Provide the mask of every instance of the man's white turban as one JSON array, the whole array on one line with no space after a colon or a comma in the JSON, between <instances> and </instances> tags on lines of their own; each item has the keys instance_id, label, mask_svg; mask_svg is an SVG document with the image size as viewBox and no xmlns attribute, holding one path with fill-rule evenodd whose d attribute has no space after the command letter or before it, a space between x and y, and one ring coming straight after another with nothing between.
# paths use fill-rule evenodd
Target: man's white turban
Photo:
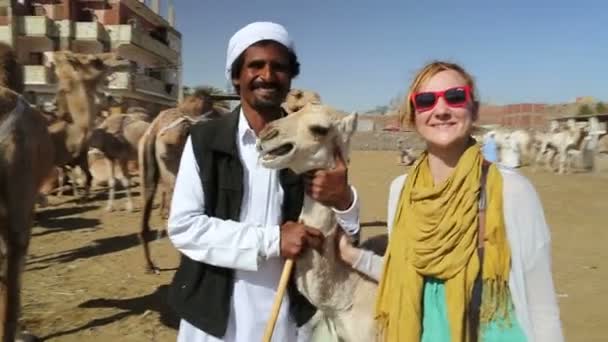
<instances>
[{"instance_id":1,"label":"man's white turban","mask_svg":"<svg viewBox=\"0 0 608 342\"><path fill-rule=\"evenodd\" d=\"M228 80L231 80L231 69L234 62L248 47L262 40L270 40L275 41L285 46L288 50L293 51L294 49L294 45L286 30L282 25L270 22L254 22L244 27L235 33L231 38L228 44L226 66L226 76Z\"/></svg>"}]
</instances>

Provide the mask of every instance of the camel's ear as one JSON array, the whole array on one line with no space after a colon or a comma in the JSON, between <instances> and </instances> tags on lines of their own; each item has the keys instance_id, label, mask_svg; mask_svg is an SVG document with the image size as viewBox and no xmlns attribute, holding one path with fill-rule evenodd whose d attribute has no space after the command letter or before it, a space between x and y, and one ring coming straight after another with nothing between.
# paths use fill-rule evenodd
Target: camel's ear
<instances>
[{"instance_id":1,"label":"camel's ear","mask_svg":"<svg viewBox=\"0 0 608 342\"><path fill-rule=\"evenodd\" d=\"M357 125L358 112L353 112L349 115L347 115L343 117L340 121L338 125L338 128L342 135L346 137L349 137L355 132Z\"/></svg>"}]
</instances>

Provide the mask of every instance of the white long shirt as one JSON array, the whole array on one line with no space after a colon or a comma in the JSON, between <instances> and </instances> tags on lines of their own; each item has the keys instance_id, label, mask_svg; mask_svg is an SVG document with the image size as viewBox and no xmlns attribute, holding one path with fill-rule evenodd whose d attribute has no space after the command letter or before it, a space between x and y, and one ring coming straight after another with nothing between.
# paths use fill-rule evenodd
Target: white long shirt
<instances>
[{"instance_id":1,"label":"white long shirt","mask_svg":"<svg viewBox=\"0 0 608 342\"><path fill-rule=\"evenodd\" d=\"M551 270L550 233L543 212L543 208L534 187L526 178L514 170L503 166L498 166L503 178L503 206L507 236L511 252L511 269L509 279L509 287L517 319L526 334L528 342L560 342L564 340ZM353 267L375 279L379 279L382 268L382 258L369 251L363 251ZM407 175L401 175L392 182L389 191L387 221L389 235L390 234L401 191Z\"/></svg>"},{"instance_id":2,"label":"white long shirt","mask_svg":"<svg viewBox=\"0 0 608 342\"><path fill-rule=\"evenodd\" d=\"M239 221L225 220L205 215L204 193L190 138L185 144L175 185L168 224L168 235L174 246L182 253L191 259L211 265L234 269L234 285L226 334L222 340L202 331L181 319L177 341L183 342L233 342L258 341L262 339L263 331L268 320L284 262L280 256L280 229L283 192L279 182L278 171L265 168L258 164L259 152L255 148L256 137L241 109L236 139L239 154L243 167L243 195ZM278 317L272 341L297 341L297 326L288 313L289 297L285 295ZM359 204L355 190L351 187L355 199L352 206L345 211L336 211L338 222L348 234L356 234L359 229Z\"/></svg>"}]
</instances>

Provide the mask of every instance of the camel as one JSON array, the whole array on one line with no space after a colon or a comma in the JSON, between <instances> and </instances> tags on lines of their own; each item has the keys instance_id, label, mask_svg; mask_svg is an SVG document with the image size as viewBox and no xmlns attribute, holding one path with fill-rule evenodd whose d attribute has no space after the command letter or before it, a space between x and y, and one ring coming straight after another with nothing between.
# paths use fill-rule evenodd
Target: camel
<instances>
[{"instance_id":1,"label":"camel","mask_svg":"<svg viewBox=\"0 0 608 342\"><path fill-rule=\"evenodd\" d=\"M197 122L215 117L213 107L213 101L208 93L201 91L189 96L176 108L172 108L161 112L151 123L139 141L138 156L141 180L140 184L143 203L139 237L141 243L143 247L147 273L158 273L159 271L152 261L147 240L150 232L149 222L155 193L160 182L162 190L161 205L161 215L165 218L170 203L181 156L191 126ZM159 231L157 236L161 236Z\"/></svg>"},{"instance_id":2,"label":"camel","mask_svg":"<svg viewBox=\"0 0 608 342\"><path fill-rule=\"evenodd\" d=\"M549 133L541 137L541 141L540 148L537 155L535 164L539 164L541 160L549 150L553 149L558 159L558 174L563 174L568 173L572 162L571 156L575 154L569 151L572 150L581 150L581 144L584 138L583 130L577 126L575 120L569 119L566 125L566 129L555 132Z\"/></svg>"},{"instance_id":3,"label":"camel","mask_svg":"<svg viewBox=\"0 0 608 342\"><path fill-rule=\"evenodd\" d=\"M534 159L534 139L528 131L521 129L511 130L502 128L489 131L484 135L494 134L496 142L500 150L505 149L515 149L520 157L516 164L531 163Z\"/></svg>"},{"instance_id":4,"label":"camel","mask_svg":"<svg viewBox=\"0 0 608 342\"><path fill-rule=\"evenodd\" d=\"M77 195L74 191L76 186L80 186L85 187L87 179L83 171L79 168L71 169L73 168L67 165L63 167L56 167L51 178L46 181L41 192L44 196L39 200L44 201L49 194L54 193L56 197L61 197L65 188L65 171L72 172L76 172L78 176L70 175L73 178L77 178L76 184L72 185L73 196ZM111 172L105 172L106 167L112 164L115 165L112 175L118 175L114 177L121 180L125 177L118 165L107 158L101 150L89 148L87 155L88 170L91 174L93 181L99 181L98 185L104 186L108 184L107 181ZM126 112L130 118L129 122L134 120L148 122L152 119L145 109L141 107L129 107ZM96 117L94 127L99 128L108 117L103 115L103 109L102 113ZM59 120L52 112L48 112L51 108L47 108L46 114L50 124ZM135 140L134 146L135 151L137 148L137 142L143 132L136 137L130 137L131 144ZM126 163L138 160L136 152L133 159L129 159ZM39 206L45 206L46 202L41 202ZM133 128L128 129L133 133ZM53 112L57 109L54 107ZM94 129L93 134L96 134Z\"/></svg>"},{"instance_id":5,"label":"camel","mask_svg":"<svg viewBox=\"0 0 608 342\"><path fill-rule=\"evenodd\" d=\"M318 93L312 91L300 89L291 89L281 107L289 114L298 111L308 103L321 104L321 99Z\"/></svg>"},{"instance_id":6,"label":"camel","mask_svg":"<svg viewBox=\"0 0 608 342\"><path fill-rule=\"evenodd\" d=\"M295 277L298 290L319 310L316 320L334 328L340 341L374 341L376 334L373 312L377 283L354 270L339 259L335 237L338 229L333 210L315 201L305 194L300 219L306 225L320 229L325 236L325 243L321 251L309 250L302 253L295 263ZM273 169L289 168L298 174L314 169L330 168L335 165L334 154L335 147L339 148L344 160L348 160L350 140L356 128L357 114L341 115L329 107L319 104L307 104L301 110L270 123L260 132L257 144L260 151L260 161L263 166Z\"/></svg>"},{"instance_id":7,"label":"camel","mask_svg":"<svg viewBox=\"0 0 608 342\"><path fill-rule=\"evenodd\" d=\"M48 128L52 138L55 151L55 166L62 168L69 166L79 166L84 173L86 178L84 198L88 197L92 179L87 160L88 141L91 135L99 110L97 103L97 87L111 72L130 67L130 62L120 59L115 53L105 53L93 55L72 53L68 51L60 51L49 55L49 64L55 65L55 70L58 80L58 86L56 98L57 109L56 114L56 119L51 122ZM78 196L75 175L71 172L74 196ZM61 172L59 176L63 180Z\"/></svg>"},{"instance_id":8,"label":"camel","mask_svg":"<svg viewBox=\"0 0 608 342\"><path fill-rule=\"evenodd\" d=\"M126 205L126 209L129 213L133 211L133 205L130 193L130 174L128 168L128 162L137 158L137 150L139 141L151 123L144 121L147 117L139 113L130 113L128 114L117 114L111 115L102 122L98 127L93 130L89 143L89 147L95 150L89 151L89 155L97 150L102 154L106 162L109 172L108 183L109 193L106 211L112 211L115 194L115 187L117 177L125 191L127 199ZM117 165L121 170L115 178L115 171Z\"/></svg>"},{"instance_id":9,"label":"camel","mask_svg":"<svg viewBox=\"0 0 608 342\"><path fill-rule=\"evenodd\" d=\"M608 154L608 135L604 135L600 137L597 144L597 153L601 153Z\"/></svg>"},{"instance_id":10,"label":"camel","mask_svg":"<svg viewBox=\"0 0 608 342\"><path fill-rule=\"evenodd\" d=\"M43 180L51 171L54 160L54 150L51 138L47 129L47 121L41 113L32 107L16 92L21 92L22 85L19 74L19 66L10 47L0 43L0 271L0 341L14 341L18 331L18 322L21 306L20 298L21 278L29 243L34 207L38 192Z\"/></svg>"}]
</instances>

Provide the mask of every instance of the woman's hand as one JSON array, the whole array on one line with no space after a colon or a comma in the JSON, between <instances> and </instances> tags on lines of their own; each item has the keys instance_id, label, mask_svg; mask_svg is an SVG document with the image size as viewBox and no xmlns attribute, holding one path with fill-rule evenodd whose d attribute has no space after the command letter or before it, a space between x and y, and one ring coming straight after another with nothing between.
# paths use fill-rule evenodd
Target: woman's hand
<instances>
[{"instance_id":1,"label":"woman's hand","mask_svg":"<svg viewBox=\"0 0 608 342\"><path fill-rule=\"evenodd\" d=\"M358 248L353 246L348 235L345 234L341 228L338 228L338 232L336 237L340 259L350 266L352 266L358 260L361 250Z\"/></svg>"}]
</instances>

